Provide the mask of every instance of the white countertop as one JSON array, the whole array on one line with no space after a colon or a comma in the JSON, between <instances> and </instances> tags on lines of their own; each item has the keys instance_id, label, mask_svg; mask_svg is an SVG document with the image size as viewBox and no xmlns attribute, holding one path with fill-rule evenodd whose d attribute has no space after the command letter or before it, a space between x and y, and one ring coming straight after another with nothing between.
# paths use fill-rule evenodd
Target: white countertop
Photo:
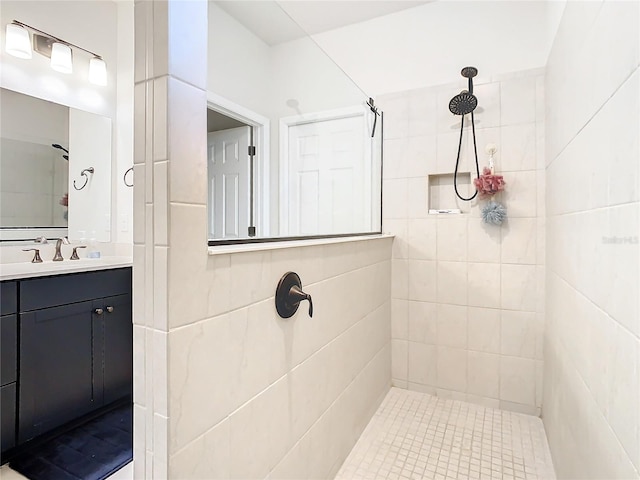
<instances>
[{"instance_id":1,"label":"white countertop","mask_svg":"<svg viewBox=\"0 0 640 480\"><path fill-rule=\"evenodd\" d=\"M65 260L60 262L46 261L39 263L32 263L28 262L0 264L0 280L9 280L65 274L119 268L132 266L132 258L126 257L109 256L96 259L83 258L79 260Z\"/></svg>"}]
</instances>

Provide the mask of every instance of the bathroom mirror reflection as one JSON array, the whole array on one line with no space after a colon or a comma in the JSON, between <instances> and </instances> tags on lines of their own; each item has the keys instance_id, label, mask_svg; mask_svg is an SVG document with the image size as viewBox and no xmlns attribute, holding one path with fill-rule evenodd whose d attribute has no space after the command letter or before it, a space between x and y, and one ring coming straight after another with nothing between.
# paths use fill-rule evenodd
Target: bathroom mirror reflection
<instances>
[{"instance_id":1,"label":"bathroom mirror reflection","mask_svg":"<svg viewBox=\"0 0 640 480\"><path fill-rule=\"evenodd\" d=\"M52 238L63 236L78 239L81 235L101 241L110 241L111 170L111 119L13 91L2 88L0 92L1 105L0 132L0 241L31 240L41 236ZM81 170L94 167L94 174L80 176ZM76 191L72 185L82 186L86 180L86 187Z\"/></svg>"},{"instance_id":2,"label":"bathroom mirror reflection","mask_svg":"<svg viewBox=\"0 0 640 480\"><path fill-rule=\"evenodd\" d=\"M374 233L381 232L381 170L382 126L381 115L373 112L364 93L275 2L213 1L209 3L208 142L208 181L209 245L270 239Z\"/></svg>"}]
</instances>

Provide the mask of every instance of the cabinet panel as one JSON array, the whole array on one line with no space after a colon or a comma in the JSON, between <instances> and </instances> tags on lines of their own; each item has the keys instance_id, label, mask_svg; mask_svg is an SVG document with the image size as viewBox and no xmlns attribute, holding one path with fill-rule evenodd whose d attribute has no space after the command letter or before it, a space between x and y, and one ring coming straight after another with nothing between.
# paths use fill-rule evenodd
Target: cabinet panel
<instances>
[{"instance_id":1,"label":"cabinet panel","mask_svg":"<svg viewBox=\"0 0 640 480\"><path fill-rule=\"evenodd\" d=\"M5 315L0 317L0 385L5 385L16 381L17 371L17 314Z\"/></svg>"},{"instance_id":2,"label":"cabinet panel","mask_svg":"<svg viewBox=\"0 0 640 480\"><path fill-rule=\"evenodd\" d=\"M16 426L15 422L16 418L16 384L13 383L0 388L1 421L0 426L0 450L4 451L15 446L15 438Z\"/></svg>"},{"instance_id":3,"label":"cabinet panel","mask_svg":"<svg viewBox=\"0 0 640 480\"><path fill-rule=\"evenodd\" d=\"M14 281L7 281L3 282L0 282L0 315L5 315L15 313L17 312L17 283Z\"/></svg>"},{"instance_id":4,"label":"cabinet panel","mask_svg":"<svg viewBox=\"0 0 640 480\"><path fill-rule=\"evenodd\" d=\"M104 384L104 403L106 404L128 395L132 395L133 336L132 328L131 295L121 295L119 296L102 299L104 306L103 322L104 348L103 380Z\"/></svg>"},{"instance_id":5,"label":"cabinet panel","mask_svg":"<svg viewBox=\"0 0 640 480\"><path fill-rule=\"evenodd\" d=\"M83 302L75 304L39 310L20 314L20 328L19 441L23 442L84 414L94 408L92 373L92 302Z\"/></svg>"},{"instance_id":6,"label":"cabinet panel","mask_svg":"<svg viewBox=\"0 0 640 480\"><path fill-rule=\"evenodd\" d=\"M131 268L118 269L63 275L52 277L37 278L20 281L20 311L22 312L68 304L121 294L131 293Z\"/></svg>"}]
</instances>

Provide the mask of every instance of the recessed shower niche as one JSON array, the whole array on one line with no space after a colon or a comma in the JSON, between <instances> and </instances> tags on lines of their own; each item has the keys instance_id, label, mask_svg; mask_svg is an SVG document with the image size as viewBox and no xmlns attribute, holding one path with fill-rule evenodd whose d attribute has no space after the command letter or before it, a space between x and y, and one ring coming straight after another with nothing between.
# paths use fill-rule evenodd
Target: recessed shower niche
<instances>
[{"instance_id":1,"label":"recessed shower niche","mask_svg":"<svg viewBox=\"0 0 640 480\"><path fill-rule=\"evenodd\" d=\"M450 213L469 213L470 209L469 202L463 201L456 196L454 188L454 173L447 173L445 174L432 174L428 175L428 204L429 214ZM458 190L463 196L468 197L473 194L473 190L470 172L458 172L456 181Z\"/></svg>"}]
</instances>

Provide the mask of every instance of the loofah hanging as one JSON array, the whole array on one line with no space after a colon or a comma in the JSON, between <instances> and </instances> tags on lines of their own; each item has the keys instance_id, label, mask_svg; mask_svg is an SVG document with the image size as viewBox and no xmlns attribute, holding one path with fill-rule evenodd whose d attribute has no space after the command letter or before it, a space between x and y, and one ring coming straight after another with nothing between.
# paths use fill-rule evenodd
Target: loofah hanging
<instances>
[{"instance_id":1,"label":"loofah hanging","mask_svg":"<svg viewBox=\"0 0 640 480\"><path fill-rule=\"evenodd\" d=\"M506 218L507 214L506 210L503 205L492 200L487 203L482 209L482 217L484 222L488 224L501 225Z\"/></svg>"}]
</instances>

